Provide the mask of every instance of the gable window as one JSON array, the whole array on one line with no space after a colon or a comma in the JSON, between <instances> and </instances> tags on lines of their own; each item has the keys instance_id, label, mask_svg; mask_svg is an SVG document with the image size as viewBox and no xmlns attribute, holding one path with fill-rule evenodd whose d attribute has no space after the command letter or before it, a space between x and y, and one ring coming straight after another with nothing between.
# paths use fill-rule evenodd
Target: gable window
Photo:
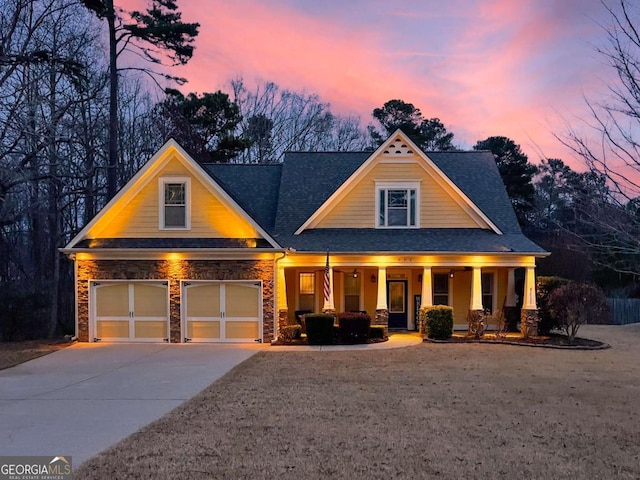
<instances>
[{"instance_id":1,"label":"gable window","mask_svg":"<svg viewBox=\"0 0 640 480\"><path fill-rule=\"evenodd\" d=\"M190 198L190 182L188 178L180 177L166 177L160 179L159 188L160 220L160 229L190 229L190 207L189 202Z\"/></svg>"},{"instance_id":2,"label":"gable window","mask_svg":"<svg viewBox=\"0 0 640 480\"><path fill-rule=\"evenodd\" d=\"M449 274L433 274L433 294L432 305L449 305Z\"/></svg>"},{"instance_id":3,"label":"gable window","mask_svg":"<svg viewBox=\"0 0 640 480\"><path fill-rule=\"evenodd\" d=\"M400 182L396 183L376 183L377 196L376 200L377 216L376 228L419 228L419 184L415 182Z\"/></svg>"},{"instance_id":4,"label":"gable window","mask_svg":"<svg viewBox=\"0 0 640 480\"><path fill-rule=\"evenodd\" d=\"M299 310L315 311L315 273L299 273Z\"/></svg>"}]
</instances>

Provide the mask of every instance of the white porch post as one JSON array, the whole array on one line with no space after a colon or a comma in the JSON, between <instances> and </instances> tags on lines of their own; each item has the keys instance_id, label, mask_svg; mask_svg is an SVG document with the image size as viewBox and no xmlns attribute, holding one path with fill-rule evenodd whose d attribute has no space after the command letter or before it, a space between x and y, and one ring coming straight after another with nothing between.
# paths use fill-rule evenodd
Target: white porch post
<instances>
[{"instance_id":1,"label":"white porch post","mask_svg":"<svg viewBox=\"0 0 640 480\"><path fill-rule=\"evenodd\" d=\"M333 272L333 268L334 267L330 266L328 275L329 279L329 298L324 298L323 311L335 311L334 298L334 287ZM323 298L324 296L324 271L323 273Z\"/></svg>"},{"instance_id":2,"label":"white porch post","mask_svg":"<svg viewBox=\"0 0 640 480\"><path fill-rule=\"evenodd\" d=\"M506 298L505 307L516 307L515 277L515 268L508 268L507 285L507 293Z\"/></svg>"},{"instance_id":3,"label":"white porch post","mask_svg":"<svg viewBox=\"0 0 640 480\"><path fill-rule=\"evenodd\" d=\"M388 310L387 299L386 276L386 267L378 267L378 280L377 301L376 310Z\"/></svg>"},{"instance_id":4,"label":"white porch post","mask_svg":"<svg viewBox=\"0 0 640 480\"><path fill-rule=\"evenodd\" d=\"M526 267L526 270L524 287L523 310L537 310L536 296L535 275L535 267Z\"/></svg>"},{"instance_id":5,"label":"white porch post","mask_svg":"<svg viewBox=\"0 0 640 480\"><path fill-rule=\"evenodd\" d=\"M481 267L473 267L472 282L472 288L471 303L470 310L483 310L482 299L482 286Z\"/></svg>"},{"instance_id":6,"label":"white porch post","mask_svg":"<svg viewBox=\"0 0 640 480\"><path fill-rule=\"evenodd\" d=\"M423 267L422 281L421 302L421 308L432 306L432 276L431 267Z\"/></svg>"}]
</instances>

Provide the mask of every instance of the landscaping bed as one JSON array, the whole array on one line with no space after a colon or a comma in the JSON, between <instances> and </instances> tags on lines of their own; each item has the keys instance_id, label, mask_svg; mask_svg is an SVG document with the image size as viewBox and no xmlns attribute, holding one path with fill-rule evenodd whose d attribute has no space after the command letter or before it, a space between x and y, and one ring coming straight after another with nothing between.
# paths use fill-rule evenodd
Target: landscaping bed
<instances>
[{"instance_id":1,"label":"landscaping bed","mask_svg":"<svg viewBox=\"0 0 640 480\"><path fill-rule=\"evenodd\" d=\"M535 347L557 348L583 350L594 350L610 348L609 344L595 340L577 337L571 343L566 335L556 334L552 334L545 336L535 336L527 338L514 334L509 334L505 337L496 337L496 334L488 333L481 338L477 339L472 335L462 334L455 334L450 338L445 340L425 338L425 341L436 343L478 343L501 344Z\"/></svg>"}]
</instances>

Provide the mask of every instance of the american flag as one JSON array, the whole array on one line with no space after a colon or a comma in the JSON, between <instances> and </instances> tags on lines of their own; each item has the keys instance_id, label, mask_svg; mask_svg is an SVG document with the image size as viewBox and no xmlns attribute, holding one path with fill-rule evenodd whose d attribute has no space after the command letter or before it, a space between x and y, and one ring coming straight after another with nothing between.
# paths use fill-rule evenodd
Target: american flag
<instances>
[{"instance_id":1,"label":"american flag","mask_svg":"<svg viewBox=\"0 0 640 480\"><path fill-rule=\"evenodd\" d=\"M330 302L331 297L330 280L330 275L329 254L329 250L327 250L326 260L326 264L324 274L323 291L324 289L324 303Z\"/></svg>"}]
</instances>

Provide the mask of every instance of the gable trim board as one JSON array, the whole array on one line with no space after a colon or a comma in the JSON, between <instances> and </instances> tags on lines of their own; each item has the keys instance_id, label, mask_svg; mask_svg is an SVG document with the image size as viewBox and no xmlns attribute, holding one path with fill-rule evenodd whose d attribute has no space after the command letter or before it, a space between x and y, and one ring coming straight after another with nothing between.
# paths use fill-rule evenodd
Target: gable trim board
<instances>
[{"instance_id":1,"label":"gable trim board","mask_svg":"<svg viewBox=\"0 0 640 480\"><path fill-rule=\"evenodd\" d=\"M402 163L414 163L418 165L442 187L451 189L455 194L451 198L467 213L474 219L480 228L488 228L498 235L502 235L501 231L469 198L462 190L449 179L439 167L400 130L397 130L357 168L355 172L342 184L334 192L293 234L298 235L304 231L316 227L331 211L334 207L352 191L360 180L379 163L395 163L395 160L379 158L391 144L399 139L412 149L412 153L420 157L418 161L409 158L396 160Z\"/></svg>"},{"instance_id":2,"label":"gable trim board","mask_svg":"<svg viewBox=\"0 0 640 480\"><path fill-rule=\"evenodd\" d=\"M173 159L177 160L193 175L198 179L205 188L217 198L235 215L246 221L274 248L281 248L278 244L228 193L174 140L170 139L161 148L120 190L98 213L67 245L64 250L69 249L82 240L96 236L105 228L108 221L122 211L127 204L147 185L153 180L153 176L157 173Z\"/></svg>"}]
</instances>

